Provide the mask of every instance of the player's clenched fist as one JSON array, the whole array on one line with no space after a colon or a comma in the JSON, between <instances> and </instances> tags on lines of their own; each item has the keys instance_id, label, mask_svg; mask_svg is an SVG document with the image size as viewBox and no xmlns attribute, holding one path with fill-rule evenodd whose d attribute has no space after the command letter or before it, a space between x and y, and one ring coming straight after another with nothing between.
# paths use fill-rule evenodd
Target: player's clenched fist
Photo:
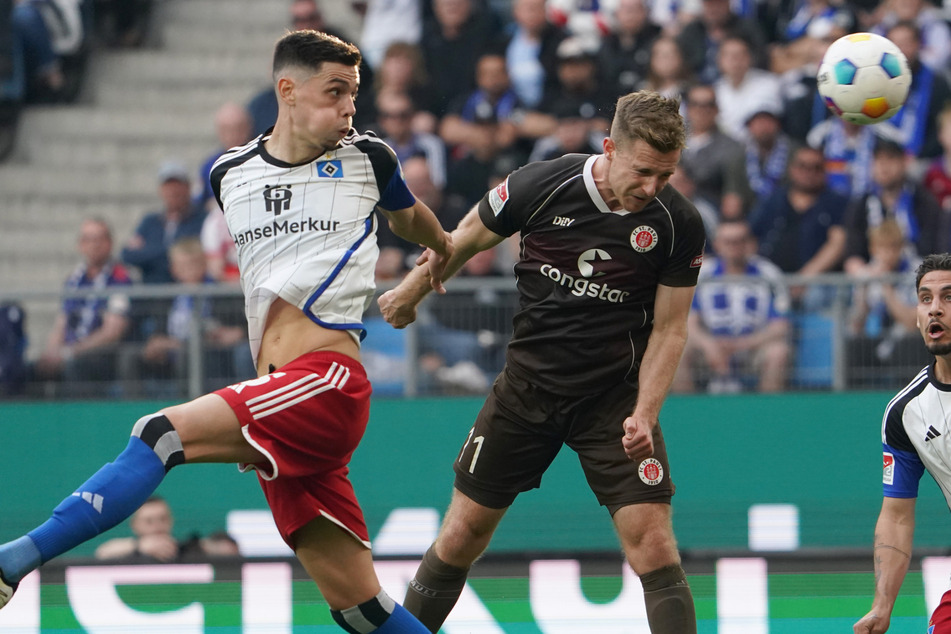
<instances>
[{"instance_id":1,"label":"player's clenched fist","mask_svg":"<svg viewBox=\"0 0 951 634\"><path fill-rule=\"evenodd\" d=\"M382 315L386 322L396 328L403 328L415 321L417 313L416 308L417 303L403 301L399 295L399 289L392 289L382 294L377 301Z\"/></svg>"},{"instance_id":2,"label":"player's clenched fist","mask_svg":"<svg viewBox=\"0 0 951 634\"><path fill-rule=\"evenodd\" d=\"M624 434L622 438L622 445L627 456L632 460L638 461L649 457L653 455L654 451L652 435L653 427L650 421L642 418L637 418L631 416L626 418L623 424Z\"/></svg>"},{"instance_id":3,"label":"player's clenched fist","mask_svg":"<svg viewBox=\"0 0 951 634\"><path fill-rule=\"evenodd\" d=\"M875 612L870 612L854 624L853 630L855 634L884 634L887 630L891 620L887 617L877 615Z\"/></svg>"}]
</instances>

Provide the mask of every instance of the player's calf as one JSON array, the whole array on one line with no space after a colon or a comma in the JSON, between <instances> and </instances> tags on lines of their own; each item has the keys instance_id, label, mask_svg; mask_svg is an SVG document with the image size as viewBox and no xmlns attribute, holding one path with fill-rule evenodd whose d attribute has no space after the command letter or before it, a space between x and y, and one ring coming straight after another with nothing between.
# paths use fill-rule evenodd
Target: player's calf
<instances>
[{"instance_id":1,"label":"player's calf","mask_svg":"<svg viewBox=\"0 0 951 634\"><path fill-rule=\"evenodd\" d=\"M160 413L141 418L135 425L127 447L114 461L105 465L95 474L55 508L51 517L43 524L19 539L0 545L0 572L3 584L0 588L0 608L9 601L21 579L47 561L110 529L131 515L158 487L168 470L184 461L184 452L178 435L168 418Z\"/></svg>"}]
</instances>

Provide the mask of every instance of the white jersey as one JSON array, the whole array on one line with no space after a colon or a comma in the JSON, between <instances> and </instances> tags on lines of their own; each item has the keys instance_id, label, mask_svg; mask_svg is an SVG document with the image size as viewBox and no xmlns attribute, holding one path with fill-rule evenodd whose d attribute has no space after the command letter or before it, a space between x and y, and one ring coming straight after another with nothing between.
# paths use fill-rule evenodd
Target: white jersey
<instances>
[{"instance_id":1,"label":"white jersey","mask_svg":"<svg viewBox=\"0 0 951 634\"><path fill-rule=\"evenodd\" d=\"M883 420L882 434L883 448L883 473L884 493L885 497L910 498L917 497L919 482L926 468L938 484L951 507L951 385L939 383L934 376L932 364L921 371L887 406Z\"/></svg>"},{"instance_id":2,"label":"white jersey","mask_svg":"<svg viewBox=\"0 0 951 634\"><path fill-rule=\"evenodd\" d=\"M405 185L399 163L389 146L371 135L359 135L353 130L336 148L311 161L293 166L269 155L264 146L268 133L219 157L211 170L210 181L236 246L253 358L257 359L268 310L276 296L302 309L313 321L326 328L348 330L359 340L363 336L362 318L375 290L374 271L378 255L376 206L392 211L411 207L416 200Z\"/></svg>"}]
</instances>

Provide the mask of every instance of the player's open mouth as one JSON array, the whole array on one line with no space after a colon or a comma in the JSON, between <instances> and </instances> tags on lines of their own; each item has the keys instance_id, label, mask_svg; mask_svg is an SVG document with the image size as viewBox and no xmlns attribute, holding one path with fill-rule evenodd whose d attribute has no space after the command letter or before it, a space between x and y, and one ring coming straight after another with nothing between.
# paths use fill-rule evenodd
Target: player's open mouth
<instances>
[{"instance_id":1,"label":"player's open mouth","mask_svg":"<svg viewBox=\"0 0 951 634\"><path fill-rule=\"evenodd\" d=\"M945 330L944 326L937 322L931 322L928 326L927 332L930 337L935 339L940 338L944 334Z\"/></svg>"}]
</instances>

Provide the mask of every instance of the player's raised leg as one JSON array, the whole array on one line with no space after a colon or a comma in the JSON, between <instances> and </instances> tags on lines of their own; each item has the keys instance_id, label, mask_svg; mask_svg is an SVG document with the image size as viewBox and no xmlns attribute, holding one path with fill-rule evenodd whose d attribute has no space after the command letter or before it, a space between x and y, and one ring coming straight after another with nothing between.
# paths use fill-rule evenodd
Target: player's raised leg
<instances>
[{"instance_id":1,"label":"player's raised leg","mask_svg":"<svg viewBox=\"0 0 951 634\"><path fill-rule=\"evenodd\" d=\"M372 632L382 634L414 633L424 634L429 631L414 617L382 590L374 569L370 550L362 543L328 519L321 517L309 523L293 535L295 553L307 572L315 581L322 595L330 607L332 616L339 626L352 634L368 634Z\"/></svg>"},{"instance_id":2,"label":"player's raised leg","mask_svg":"<svg viewBox=\"0 0 951 634\"><path fill-rule=\"evenodd\" d=\"M421 621L433 633L438 632L456 603L464 587L470 567L488 546L494 532L507 509L494 509L479 504L455 488L451 503L436 540L425 554L414 578L410 583L404 602L405 607Z\"/></svg>"},{"instance_id":3,"label":"player's raised leg","mask_svg":"<svg viewBox=\"0 0 951 634\"><path fill-rule=\"evenodd\" d=\"M170 469L186 462L214 462L255 461L262 457L243 437L236 417L222 398L209 394L194 401L142 417L134 424L128 445L113 461L105 465L57 506L48 520L24 536L0 546L0 608L8 602L21 579L39 566L112 528L130 516L156 489Z\"/></svg>"},{"instance_id":4,"label":"player's raised leg","mask_svg":"<svg viewBox=\"0 0 951 634\"><path fill-rule=\"evenodd\" d=\"M645 503L623 506L614 513L613 520L629 564L640 579L643 587L648 619L652 634L695 634L697 630L695 610L692 595L683 570L672 527L670 505L661 503Z\"/></svg>"}]
</instances>

